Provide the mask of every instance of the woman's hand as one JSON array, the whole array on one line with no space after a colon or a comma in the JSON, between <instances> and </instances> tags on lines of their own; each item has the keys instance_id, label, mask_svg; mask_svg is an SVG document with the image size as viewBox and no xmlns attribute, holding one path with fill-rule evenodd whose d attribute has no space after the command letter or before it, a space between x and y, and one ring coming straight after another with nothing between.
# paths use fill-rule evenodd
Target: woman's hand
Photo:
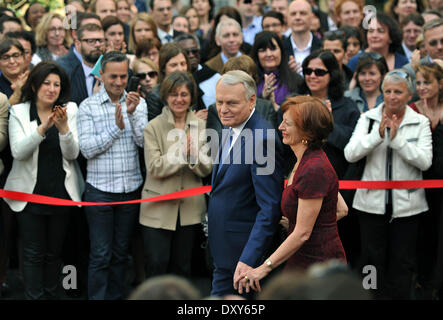
<instances>
[{"instance_id":1,"label":"woman's hand","mask_svg":"<svg viewBox=\"0 0 443 320\"><path fill-rule=\"evenodd\" d=\"M40 125L37 128L38 133L42 136L44 137L48 129L49 130L54 124L54 119L53 121L54 112L53 112L45 119L40 119L42 120Z\"/></svg>"},{"instance_id":2,"label":"woman's hand","mask_svg":"<svg viewBox=\"0 0 443 320\"><path fill-rule=\"evenodd\" d=\"M389 119L384 111L383 110L382 119L379 128L379 133L381 138L384 139L385 130L388 126Z\"/></svg>"},{"instance_id":3,"label":"woman's hand","mask_svg":"<svg viewBox=\"0 0 443 320\"><path fill-rule=\"evenodd\" d=\"M262 93L263 98L265 99L269 99L276 88L276 84L277 80L274 74L270 73L272 74L265 74L264 77L264 85Z\"/></svg>"},{"instance_id":4,"label":"woman's hand","mask_svg":"<svg viewBox=\"0 0 443 320\"><path fill-rule=\"evenodd\" d=\"M349 84L349 90L353 90L356 87L357 83L357 73L356 71L353 75L353 76Z\"/></svg>"},{"instance_id":5,"label":"woman's hand","mask_svg":"<svg viewBox=\"0 0 443 320\"><path fill-rule=\"evenodd\" d=\"M199 118L205 121L207 120L208 114L208 109L202 109L198 111L194 111L194 114Z\"/></svg>"},{"instance_id":6,"label":"woman's hand","mask_svg":"<svg viewBox=\"0 0 443 320\"><path fill-rule=\"evenodd\" d=\"M255 291L261 292L260 280L267 276L269 274L270 270L268 266L264 264L263 264L258 267L254 269L251 269L244 274L243 274L241 278L243 279L242 281L248 282L250 287Z\"/></svg>"},{"instance_id":7,"label":"woman's hand","mask_svg":"<svg viewBox=\"0 0 443 320\"><path fill-rule=\"evenodd\" d=\"M53 113L52 114L52 119L56 127L61 135L65 135L69 130L67 114L66 109L66 107L56 106Z\"/></svg>"},{"instance_id":8,"label":"woman's hand","mask_svg":"<svg viewBox=\"0 0 443 320\"><path fill-rule=\"evenodd\" d=\"M420 50L417 49L413 51L411 57L411 66L415 71L415 69L420 63L421 56L420 55Z\"/></svg>"}]
</instances>

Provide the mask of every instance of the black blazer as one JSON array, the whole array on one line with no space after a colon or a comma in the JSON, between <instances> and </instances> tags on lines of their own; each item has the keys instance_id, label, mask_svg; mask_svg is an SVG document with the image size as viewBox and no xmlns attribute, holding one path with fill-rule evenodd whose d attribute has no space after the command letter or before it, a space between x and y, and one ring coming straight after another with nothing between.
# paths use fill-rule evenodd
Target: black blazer
<instances>
[{"instance_id":1,"label":"black blazer","mask_svg":"<svg viewBox=\"0 0 443 320\"><path fill-rule=\"evenodd\" d=\"M288 37L283 39L283 43L287 56L288 61L289 61L289 57L294 55L293 52L293 47L291 42L291 38L292 34ZM316 50L322 48L322 41L314 35L313 36L313 37L311 49L311 53Z\"/></svg>"}]
</instances>

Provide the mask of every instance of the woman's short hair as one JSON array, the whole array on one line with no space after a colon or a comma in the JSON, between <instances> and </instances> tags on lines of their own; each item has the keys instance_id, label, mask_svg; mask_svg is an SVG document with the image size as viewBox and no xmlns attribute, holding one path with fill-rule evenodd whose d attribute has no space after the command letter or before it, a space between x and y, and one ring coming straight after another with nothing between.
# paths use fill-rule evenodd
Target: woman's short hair
<instances>
[{"instance_id":1,"label":"woman's short hair","mask_svg":"<svg viewBox=\"0 0 443 320\"><path fill-rule=\"evenodd\" d=\"M171 59L181 54L185 57L187 64L188 70L189 72L190 66L190 62L185 50L182 47L176 43L168 43L164 45L163 45L161 49L160 48L159 59L159 65L160 75L161 77L160 82L165 76L165 71L166 65L170 59Z\"/></svg>"},{"instance_id":2,"label":"woman's short hair","mask_svg":"<svg viewBox=\"0 0 443 320\"><path fill-rule=\"evenodd\" d=\"M150 50L155 47L156 48L160 51L162 46L161 41L157 38L153 38L151 39L143 39L137 46L135 53L136 57L139 58L143 57L148 55Z\"/></svg>"},{"instance_id":3,"label":"woman's short hair","mask_svg":"<svg viewBox=\"0 0 443 320\"><path fill-rule=\"evenodd\" d=\"M138 44L135 40L134 32L135 24L139 21L143 21L149 25L154 35L154 38L158 38L158 35L157 26L154 19L153 20L152 16L145 12L141 12L143 13L139 13L131 20L130 25L130 29L129 42L128 47L131 52L135 52Z\"/></svg>"},{"instance_id":4,"label":"woman's short hair","mask_svg":"<svg viewBox=\"0 0 443 320\"><path fill-rule=\"evenodd\" d=\"M110 16L106 16L102 21L102 27L105 33L110 27L111 27L114 25L121 25L121 26L124 32L124 24L120 19L115 16L109 15Z\"/></svg>"},{"instance_id":5,"label":"woman's short hair","mask_svg":"<svg viewBox=\"0 0 443 320\"><path fill-rule=\"evenodd\" d=\"M308 96L297 96L288 98L282 105L282 113L288 112L291 119L294 123L300 135L308 141L308 147L315 149L321 148L329 134L333 131L334 124L332 114L322 102L319 98Z\"/></svg>"},{"instance_id":6,"label":"woman's short hair","mask_svg":"<svg viewBox=\"0 0 443 320\"><path fill-rule=\"evenodd\" d=\"M236 70L240 70L245 72L250 75L254 80L257 84L258 80L257 66L256 64L252 58L246 55L240 55L242 56L230 58L224 65L223 69L222 70L222 74L224 74L230 71Z\"/></svg>"},{"instance_id":7,"label":"woman's short hair","mask_svg":"<svg viewBox=\"0 0 443 320\"><path fill-rule=\"evenodd\" d=\"M191 107L197 103L197 86L192 75L188 72L180 71L175 71L166 76L161 85L160 92L160 96L163 101L167 101L167 99L170 94L175 92L178 87L185 85L189 91L191 95Z\"/></svg>"},{"instance_id":8,"label":"woman's short hair","mask_svg":"<svg viewBox=\"0 0 443 320\"><path fill-rule=\"evenodd\" d=\"M386 74L383 80L382 87L382 91L386 82L401 83L405 83L407 86L409 93L413 94L414 90L412 82L409 74L406 70L402 69L396 69L391 71Z\"/></svg>"},{"instance_id":9,"label":"woman's short hair","mask_svg":"<svg viewBox=\"0 0 443 320\"><path fill-rule=\"evenodd\" d=\"M252 96L256 94L257 90L255 81L250 75L245 72L241 70L235 70L224 73L221 77L216 84L221 83L225 85L230 85L243 84L245 91L245 97L248 101Z\"/></svg>"},{"instance_id":10,"label":"woman's short hair","mask_svg":"<svg viewBox=\"0 0 443 320\"><path fill-rule=\"evenodd\" d=\"M132 69L134 73L138 73L139 72L139 68L141 64L145 64L147 65L158 73L159 73L159 69L157 64L147 57L144 57L140 58L135 60L135 61Z\"/></svg>"},{"instance_id":11,"label":"woman's short hair","mask_svg":"<svg viewBox=\"0 0 443 320\"><path fill-rule=\"evenodd\" d=\"M45 80L50 74L57 74L60 78L60 85L61 85L59 97L58 98L54 105L64 105L69 102L71 95L71 91L70 82L69 78L64 70L54 62L41 62L32 68L27 80L22 89L21 102L33 101L35 102L38 91Z\"/></svg>"},{"instance_id":12,"label":"woman's short hair","mask_svg":"<svg viewBox=\"0 0 443 320\"><path fill-rule=\"evenodd\" d=\"M316 50L310 54L307 58L305 58L302 64L302 69L305 70L308 66L310 61L318 57L323 63L328 71L329 71L330 79L328 86L328 95L331 99L336 100L342 98L344 94L344 80L342 72L341 72L337 61L334 55L331 51L327 50ZM305 91L310 92L309 87L308 89L305 80Z\"/></svg>"},{"instance_id":13,"label":"woman's short hair","mask_svg":"<svg viewBox=\"0 0 443 320\"><path fill-rule=\"evenodd\" d=\"M389 46L389 51L390 53L394 53L398 51L401 47L402 39L402 34L400 28L398 24L392 17L385 13L377 11L375 18L379 24L383 25L384 27L388 28L388 31L391 42ZM367 34L368 30L366 30Z\"/></svg>"},{"instance_id":14,"label":"woman's short hair","mask_svg":"<svg viewBox=\"0 0 443 320\"><path fill-rule=\"evenodd\" d=\"M340 16L341 12L342 5L346 2L352 2L358 5L358 6L363 16L363 13L364 1L360 0L338 0L335 5L334 8L334 12L337 17Z\"/></svg>"},{"instance_id":15,"label":"woman's short hair","mask_svg":"<svg viewBox=\"0 0 443 320\"><path fill-rule=\"evenodd\" d=\"M24 49L20 42L18 40L14 39L7 38L0 41L0 56L1 56L9 51L12 47L16 47L23 55L24 53Z\"/></svg>"},{"instance_id":16,"label":"woman's short hair","mask_svg":"<svg viewBox=\"0 0 443 320\"><path fill-rule=\"evenodd\" d=\"M422 62L414 69L416 76L420 72L427 81L431 81L433 76L436 79L440 87L440 82L443 78L443 69L438 63L432 62ZM443 90L439 89L439 97L438 101L440 102L443 101Z\"/></svg>"},{"instance_id":17,"label":"woman's short hair","mask_svg":"<svg viewBox=\"0 0 443 320\"><path fill-rule=\"evenodd\" d=\"M47 34L49 30L52 19L59 19L63 24L64 18L60 14L52 12L47 12L41 19L39 23L36 28L36 37L35 35L36 42L36 46L41 47L47 46ZM65 35L63 43L64 47L68 47L71 45L72 41L70 34L69 29L65 29Z\"/></svg>"},{"instance_id":18,"label":"woman's short hair","mask_svg":"<svg viewBox=\"0 0 443 320\"><path fill-rule=\"evenodd\" d=\"M373 65L375 65L379 71L382 79L389 70L385 59L382 55L380 55L375 58L370 55L372 53L367 53L369 54L364 56L365 57L360 57L355 71L357 75L356 77L357 87L361 87L358 78L358 74L363 71L363 70L372 66Z\"/></svg>"}]
</instances>

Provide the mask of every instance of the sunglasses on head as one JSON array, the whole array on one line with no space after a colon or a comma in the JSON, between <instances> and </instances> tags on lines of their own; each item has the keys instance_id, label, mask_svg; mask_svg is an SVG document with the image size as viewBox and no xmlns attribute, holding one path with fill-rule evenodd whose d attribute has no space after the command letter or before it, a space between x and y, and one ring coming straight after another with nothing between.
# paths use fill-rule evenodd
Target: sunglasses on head
<instances>
[{"instance_id":1,"label":"sunglasses on head","mask_svg":"<svg viewBox=\"0 0 443 320\"><path fill-rule=\"evenodd\" d=\"M324 76L330 72L328 70L320 69L305 68L304 70L303 68L303 73L306 75L310 75L314 72L315 75L320 77Z\"/></svg>"},{"instance_id":2,"label":"sunglasses on head","mask_svg":"<svg viewBox=\"0 0 443 320\"><path fill-rule=\"evenodd\" d=\"M368 58L372 59L376 61L381 60L383 58L384 58L381 54L374 52L363 52L360 56L359 58L362 59Z\"/></svg>"},{"instance_id":3,"label":"sunglasses on head","mask_svg":"<svg viewBox=\"0 0 443 320\"><path fill-rule=\"evenodd\" d=\"M400 77L408 80L409 78L409 74L407 72L401 71L391 71L390 74L400 76Z\"/></svg>"},{"instance_id":4,"label":"sunglasses on head","mask_svg":"<svg viewBox=\"0 0 443 320\"><path fill-rule=\"evenodd\" d=\"M151 71L149 72L148 72L144 73L146 72L137 73L134 75L142 79L146 78L146 74L147 75L151 78L157 77L158 75L157 71Z\"/></svg>"}]
</instances>

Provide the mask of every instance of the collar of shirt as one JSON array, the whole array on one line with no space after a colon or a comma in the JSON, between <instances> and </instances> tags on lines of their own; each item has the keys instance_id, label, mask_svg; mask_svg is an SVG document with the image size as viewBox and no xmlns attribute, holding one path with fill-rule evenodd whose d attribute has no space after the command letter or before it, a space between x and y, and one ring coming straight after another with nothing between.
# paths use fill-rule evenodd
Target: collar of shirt
<instances>
[{"instance_id":1,"label":"collar of shirt","mask_svg":"<svg viewBox=\"0 0 443 320\"><path fill-rule=\"evenodd\" d=\"M80 53L77 51L75 46L73 46L73 51L75 55L79 60L79 61L83 63L82 57Z\"/></svg>"},{"instance_id":2,"label":"collar of shirt","mask_svg":"<svg viewBox=\"0 0 443 320\"><path fill-rule=\"evenodd\" d=\"M110 98L106 90L104 85L103 85L98 94L98 100L100 103L101 104L107 103L108 102L112 104L113 103ZM126 91L124 91L119 100L119 102L122 106L126 101Z\"/></svg>"},{"instance_id":3,"label":"collar of shirt","mask_svg":"<svg viewBox=\"0 0 443 320\"><path fill-rule=\"evenodd\" d=\"M223 52L222 50L221 54L221 58L224 65L229 59ZM236 56L237 57L241 56L243 54L239 51Z\"/></svg>"},{"instance_id":4,"label":"collar of shirt","mask_svg":"<svg viewBox=\"0 0 443 320\"><path fill-rule=\"evenodd\" d=\"M91 72L93 68L90 67L83 63L85 62L81 61L81 62L84 72L86 80L91 74Z\"/></svg>"},{"instance_id":5,"label":"collar of shirt","mask_svg":"<svg viewBox=\"0 0 443 320\"><path fill-rule=\"evenodd\" d=\"M405 54L409 61L411 60L412 52L412 51L408 49L408 48L404 43L402 40L402 47L405 53Z\"/></svg>"},{"instance_id":6,"label":"collar of shirt","mask_svg":"<svg viewBox=\"0 0 443 320\"><path fill-rule=\"evenodd\" d=\"M251 113L247 120L246 120L238 126L236 127L232 127L232 141L231 148L232 148L244 127L249 120L251 118L255 111L255 108L254 108Z\"/></svg>"},{"instance_id":7,"label":"collar of shirt","mask_svg":"<svg viewBox=\"0 0 443 320\"><path fill-rule=\"evenodd\" d=\"M291 40L291 42L293 49L294 52L298 51L300 52L310 50L312 46L313 37L312 32L309 32L310 36L310 38L307 47L306 47L303 49L299 49L293 39L292 34L290 38Z\"/></svg>"},{"instance_id":8,"label":"collar of shirt","mask_svg":"<svg viewBox=\"0 0 443 320\"><path fill-rule=\"evenodd\" d=\"M158 35L162 42L163 43L167 42L165 37L167 36L165 35L171 35L169 36L173 37L173 30L172 25L167 33L163 30L159 28L157 30Z\"/></svg>"}]
</instances>

